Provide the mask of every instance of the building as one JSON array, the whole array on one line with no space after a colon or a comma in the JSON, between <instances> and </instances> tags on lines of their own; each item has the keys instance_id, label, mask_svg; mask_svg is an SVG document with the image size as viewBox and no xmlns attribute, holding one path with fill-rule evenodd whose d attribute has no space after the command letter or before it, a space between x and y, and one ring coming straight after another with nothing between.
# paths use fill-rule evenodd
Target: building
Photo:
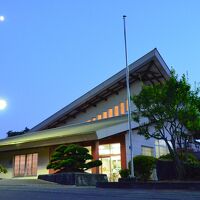
<instances>
[{"instance_id":1,"label":"building","mask_svg":"<svg viewBox=\"0 0 200 200\"><path fill-rule=\"evenodd\" d=\"M113 76L68 105L34 127L26 134L7 138L0 140L0 163L8 169L8 174L0 174L1 178L10 178L31 177L35 178L40 174L50 173L53 171L45 169L48 163L51 155L54 150L58 145L63 144L77 143L88 148L94 158L102 160L103 164L100 168L92 168L91 173L106 173L110 181L118 180L118 171L122 168L127 168L127 164L130 159L129 148L127 116L126 73L125 68L118 73ZM158 49L154 49L130 65L130 89L132 95L140 93L142 84L150 84L161 83L170 77L170 71L157 50ZM161 141L157 141L153 139L145 140L145 138L136 134L137 124L132 121L133 135L132 137L133 151L134 156L139 154L159 156L167 151L165 144Z\"/></svg>"}]
</instances>

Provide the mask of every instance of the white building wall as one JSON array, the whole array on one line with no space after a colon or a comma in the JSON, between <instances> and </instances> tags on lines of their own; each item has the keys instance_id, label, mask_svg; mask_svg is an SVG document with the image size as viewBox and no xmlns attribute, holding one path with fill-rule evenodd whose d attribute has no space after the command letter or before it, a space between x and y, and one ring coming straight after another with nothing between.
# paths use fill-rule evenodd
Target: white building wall
<instances>
[{"instance_id":1,"label":"white building wall","mask_svg":"<svg viewBox=\"0 0 200 200\"><path fill-rule=\"evenodd\" d=\"M136 131L135 129L132 133L132 143L133 153L133 157L135 157L137 155L141 155L142 153L142 146L145 146L153 148L154 156L156 155L155 148L155 139L153 138L151 138L147 140L144 136L140 135L138 135ZM130 160L130 151L129 146L130 142L129 138L129 134L127 133L125 136L126 151L126 155L127 165L128 167L128 163Z\"/></svg>"}]
</instances>

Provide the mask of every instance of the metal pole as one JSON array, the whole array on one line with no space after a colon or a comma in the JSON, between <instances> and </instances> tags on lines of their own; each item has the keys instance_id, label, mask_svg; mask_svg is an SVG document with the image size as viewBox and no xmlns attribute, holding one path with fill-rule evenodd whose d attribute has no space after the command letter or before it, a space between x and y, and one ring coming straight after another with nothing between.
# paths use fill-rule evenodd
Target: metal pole
<instances>
[{"instance_id":1,"label":"metal pole","mask_svg":"<svg viewBox=\"0 0 200 200\"><path fill-rule=\"evenodd\" d=\"M131 172L130 177L133 178L134 176L134 172L133 159L133 155L132 140L132 136L131 119L132 121L131 112L131 104L130 93L129 76L129 70L127 58L127 50L126 33L126 20L125 22L126 17L124 14L123 18L124 30L124 36L125 52L126 69L126 77L127 93L128 109L128 124L129 142L130 156L131 160L130 158L131 166Z\"/></svg>"}]
</instances>

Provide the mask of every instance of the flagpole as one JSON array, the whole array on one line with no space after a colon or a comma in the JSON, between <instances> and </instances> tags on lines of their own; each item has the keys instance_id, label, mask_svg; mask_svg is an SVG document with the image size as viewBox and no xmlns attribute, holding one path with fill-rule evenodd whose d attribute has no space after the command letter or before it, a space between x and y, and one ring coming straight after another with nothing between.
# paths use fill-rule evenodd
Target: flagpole
<instances>
[{"instance_id":1,"label":"flagpole","mask_svg":"<svg viewBox=\"0 0 200 200\"><path fill-rule=\"evenodd\" d=\"M126 77L127 93L128 109L128 128L129 142L130 158L131 170L130 177L133 178L134 176L134 171L133 160L133 156L132 139L132 132L131 123L132 119L131 114L131 105L130 92L129 75L129 70L127 58L128 57L127 54L127 50L126 33L126 17L124 14L123 18L124 32L124 38L125 52L125 56L126 72Z\"/></svg>"}]
</instances>

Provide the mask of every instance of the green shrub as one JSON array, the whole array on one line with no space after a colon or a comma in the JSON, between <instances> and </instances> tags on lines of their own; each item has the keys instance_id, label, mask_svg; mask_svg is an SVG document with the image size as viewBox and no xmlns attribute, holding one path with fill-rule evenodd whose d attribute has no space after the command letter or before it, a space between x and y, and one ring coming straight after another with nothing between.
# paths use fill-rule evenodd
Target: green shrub
<instances>
[{"instance_id":1,"label":"green shrub","mask_svg":"<svg viewBox=\"0 0 200 200\"><path fill-rule=\"evenodd\" d=\"M130 174L130 170L128 169L121 169L120 171L119 169L119 173L121 177L122 178L128 178Z\"/></svg>"},{"instance_id":2,"label":"green shrub","mask_svg":"<svg viewBox=\"0 0 200 200\"><path fill-rule=\"evenodd\" d=\"M6 174L7 173L7 169L1 165L0 166L0 173L2 173Z\"/></svg>"},{"instance_id":3,"label":"green shrub","mask_svg":"<svg viewBox=\"0 0 200 200\"><path fill-rule=\"evenodd\" d=\"M171 155L172 154L165 154L167 155L163 155L158 158L160 160L172 161L173 159Z\"/></svg>"},{"instance_id":4,"label":"green shrub","mask_svg":"<svg viewBox=\"0 0 200 200\"><path fill-rule=\"evenodd\" d=\"M102 165L102 162L99 160L92 160L93 158L94 157L87 152L89 152L87 148L74 144L69 144L71 145L61 145L55 149L55 151L52 155L50 162L47 166L47 169L52 169L57 170L57 173L62 172L83 172L88 169Z\"/></svg>"},{"instance_id":5,"label":"green shrub","mask_svg":"<svg viewBox=\"0 0 200 200\"><path fill-rule=\"evenodd\" d=\"M190 162L188 163L195 162L199 162L196 156L193 154L189 152L183 153L185 152L179 152L178 155L180 160L184 162ZM163 155L159 157L159 160L173 160L173 156L172 158L171 154L165 154L167 155Z\"/></svg>"},{"instance_id":6,"label":"green shrub","mask_svg":"<svg viewBox=\"0 0 200 200\"><path fill-rule=\"evenodd\" d=\"M149 180L154 168L155 168L156 164L156 161L157 159L151 156L140 155L133 157L134 167L134 171L135 175L138 180L145 181Z\"/></svg>"}]
</instances>

